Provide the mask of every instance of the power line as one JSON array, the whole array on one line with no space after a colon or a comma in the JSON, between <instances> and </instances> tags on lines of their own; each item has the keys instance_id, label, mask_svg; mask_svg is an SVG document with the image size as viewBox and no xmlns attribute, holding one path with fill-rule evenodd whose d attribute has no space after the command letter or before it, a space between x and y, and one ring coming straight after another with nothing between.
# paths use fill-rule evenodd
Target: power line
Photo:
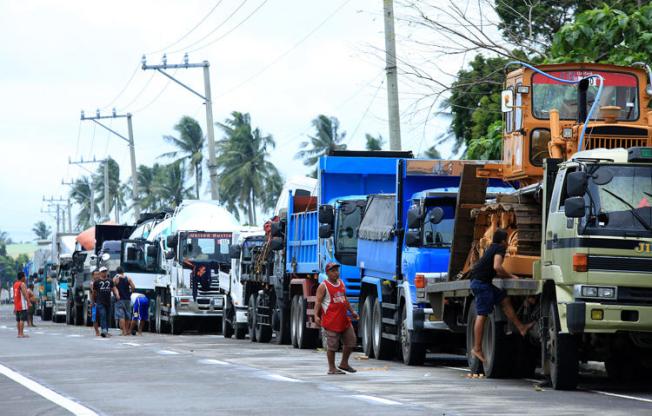
<instances>
[{"instance_id":1,"label":"power line","mask_svg":"<svg viewBox=\"0 0 652 416\"><path fill-rule=\"evenodd\" d=\"M193 47L204 40L210 36L226 24L242 7L246 4L248 0L243 0L237 8L230 14L219 24L211 31L206 35L198 40L182 48L171 51L170 53L176 53L184 51L189 48Z\"/></svg>"},{"instance_id":2,"label":"power line","mask_svg":"<svg viewBox=\"0 0 652 416\"><path fill-rule=\"evenodd\" d=\"M218 96L219 99L229 94L250 82L265 72L284 58L297 48L323 26L345 6L352 0L346 0L314 28L303 37L290 48L273 60L267 65L242 82Z\"/></svg>"},{"instance_id":3,"label":"power line","mask_svg":"<svg viewBox=\"0 0 652 416\"><path fill-rule=\"evenodd\" d=\"M352 135L348 137L351 139L354 137L362 123L368 113L376 98L381 88L384 84L386 80L383 80L378 87L375 92L369 104L363 114L361 118L355 128L352 134Z\"/></svg>"},{"instance_id":4,"label":"power line","mask_svg":"<svg viewBox=\"0 0 652 416\"><path fill-rule=\"evenodd\" d=\"M138 93L133 97L131 101L121 107L120 110L123 111L125 110L136 102L145 91L147 89L154 77L154 73L152 75ZM140 66L137 68L140 69Z\"/></svg>"},{"instance_id":5,"label":"power line","mask_svg":"<svg viewBox=\"0 0 652 416\"><path fill-rule=\"evenodd\" d=\"M170 44L165 47L155 51L148 52L147 54L154 54L162 52L176 45L186 38L197 29L200 25L204 23L223 1L224 0L219 0L209 11L205 16L186 33L177 40Z\"/></svg>"},{"instance_id":6,"label":"power line","mask_svg":"<svg viewBox=\"0 0 652 416\"><path fill-rule=\"evenodd\" d=\"M258 6L248 15L235 26L217 38L204 45L187 52L190 53L195 52L208 47L214 44L228 36L231 33L237 29L243 24L247 21L263 7L269 0L263 0L263 2Z\"/></svg>"},{"instance_id":7,"label":"power line","mask_svg":"<svg viewBox=\"0 0 652 416\"><path fill-rule=\"evenodd\" d=\"M139 65L137 65L127 82L117 95L116 95L110 103L100 108L103 109L107 109L111 107L122 95L127 89L131 83L134 79L139 69Z\"/></svg>"},{"instance_id":8,"label":"power line","mask_svg":"<svg viewBox=\"0 0 652 416\"><path fill-rule=\"evenodd\" d=\"M161 96L170 84L169 78L163 87L155 97L149 102L143 106L137 109L132 111L132 113L137 113L142 111L148 108L156 102ZM176 74L176 69L173 73L173 75ZM153 73L153 77L154 75L156 73Z\"/></svg>"}]
</instances>

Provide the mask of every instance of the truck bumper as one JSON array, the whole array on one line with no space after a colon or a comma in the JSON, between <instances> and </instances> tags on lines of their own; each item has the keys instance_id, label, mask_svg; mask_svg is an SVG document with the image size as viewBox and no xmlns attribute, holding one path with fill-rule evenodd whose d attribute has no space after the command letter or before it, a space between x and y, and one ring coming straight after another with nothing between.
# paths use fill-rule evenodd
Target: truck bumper
<instances>
[{"instance_id":1,"label":"truck bumper","mask_svg":"<svg viewBox=\"0 0 652 416\"><path fill-rule=\"evenodd\" d=\"M596 303L590 302L574 302L566 304L561 304L562 309L565 305L566 313L566 319L568 327L570 333L576 334L583 333L612 333L625 331L638 332L652 332L652 306L625 305Z\"/></svg>"},{"instance_id":2,"label":"truck bumper","mask_svg":"<svg viewBox=\"0 0 652 416\"><path fill-rule=\"evenodd\" d=\"M175 304L176 316L195 316L218 317L223 316L224 302L224 296L218 296L211 298L198 298L195 302L192 297L186 296L175 296L174 299Z\"/></svg>"},{"instance_id":3,"label":"truck bumper","mask_svg":"<svg viewBox=\"0 0 652 416\"><path fill-rule=\"evenodd\" d=\"M236 307L235 323L240 324L245 324L245 326L248 322L248 311L246 307Z\"/></svg>"}]
</instances>

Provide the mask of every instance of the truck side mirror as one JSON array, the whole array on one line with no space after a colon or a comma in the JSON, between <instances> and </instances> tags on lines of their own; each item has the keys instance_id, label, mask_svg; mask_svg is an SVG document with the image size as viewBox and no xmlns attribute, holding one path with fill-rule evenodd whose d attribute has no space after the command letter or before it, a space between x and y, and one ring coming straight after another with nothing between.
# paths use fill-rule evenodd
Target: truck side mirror
<instances>
[{"instance_id":1,"label":"truck side mirror","mask_svg":"<svg viewBox=\"0 0 652 416\"><path fill-rule=\"evenodd\" d=\"M321 224L319 227L319 238L325 239L331 237L333 233L332 230L331 224L325 223L327 224Z\"/></svg>"},{"instance_id":2,"label":"truck side mirror","mask_svg":"<svg viewBox=\"0 0 652 416\"><path fill-rule=\"evenodd\" d=\"M175 254L174 250L169 250L165 252L165 257L167 260L171 260L174 259L175 255Z\"/></svg>"},{"instance_id":3,"label":"truck side mirror","mask_svg":"<svg viewBox=\"0 0 652 416\"><path fill-rule=\"evenodd\" d=\"M575 196L566 199L564 204L565 216L569 218L580 218L584 217L586 212L585 205L584 197L579 196Z\"/></svg>"},{"instance_id":4,"label":"truck side mirror","mask_svg":"<svg viewBox=\"0 0 652 416\"><path fill-rule=\"evenodd\" d=\"M323 205L319 207L318 217L320 225L321 224L331 224L331 226L334 222L334 207L331 205Z\"/></svg>"},{"instance_id":5,"label":"truck side mirror","mask_svg":"<svg viewBox=\"0 0 652 416\"><path fill-rule=\"evenodd\" d=\"M407 225L408 229L420 228L421 218L420 207L416 206L412 206L408 211L407 220Z\"/></svg>"},{"instance_id":6,"label":"truck side mirror","mask_svg":"<svg viewBox=\"0 0 652 416\"><path fill-rule=\"evenodd\" d=\"M435 207L430 211L429 216L429 222L434 225L439 224L442 220L444 216L444 210L440 207Z\"/></svg>"},{"instance_id":7,"label":"truck side mirror","mask_svg":"<svg viewBox=\"0 0 652 416\"><path fill-rule=\"evenodd\" d=\"M241 246L239 245L233 245L235 246L231 246L230 249L229 255L231 259L238 259L240 258L241 250Z\"/></svg>"},{"instance_id":8,"label":"truck side mirror","mask_svg":"<svg viewBox=\"0 0 652 416\"><path fill-rule=\"evenodd\" d=\"M420 245L420 232L417 230L410 230L406 232L405 237L405 242L408 247L416 247Z\"/></svg>"},{"instance_id":9,"label":"truck side mirror","mask_svg":"<svg viewBox=\"0 0 652 416\"><path fill-rule=\"evenodd\" d=\"M152 258L157 256L158 251L158 247L153 245L148 245L146 249L147 257Z\"/></svg>"},{"instance_id":10,"label":"truck side mirror","mask_svg":"<svg viewBox=\"0 0 652 416\"><path fill-rule=\"evenodd\" d=\"M270 244L270 249L273 251L278 251L282 249L283 249L284 245L283 239L279 237L275 237L271 239Z\"/></svg>"},{"instance_id":11,"label":"truck side mirror","mask_svg":"<svg viewBox=\"0 0 652 416\"><path fill-rule=\"evenodd\" d=\"M176 235L170 235L172 236L168 236L166 240L167 246L168 248L172 248L172 249L176 248L178 240Z\"/></svg>"},{"instance_id":12,"label":"truck side mirror","mask_svg":"<svg viewBox=\"0 0 652 416\"><path fill-rule=\"evenodd\" d=\"M512 111L514 106L514 95L512 90L510 89L506 89L501 92L501 109L503 113L507 113Z\"/></svg>"},{"instance_id":13,"label":"truck side mirror","mask_svg":"<svg viewBox=\"0 0 652 416\"><path fill-rule=\"evenodd\" d=\"M577 171L568 174L566 186L567 195L570 197L582 197L585 195L587 188L587 174L581 171Z\"/></svg>"}]
</instances>

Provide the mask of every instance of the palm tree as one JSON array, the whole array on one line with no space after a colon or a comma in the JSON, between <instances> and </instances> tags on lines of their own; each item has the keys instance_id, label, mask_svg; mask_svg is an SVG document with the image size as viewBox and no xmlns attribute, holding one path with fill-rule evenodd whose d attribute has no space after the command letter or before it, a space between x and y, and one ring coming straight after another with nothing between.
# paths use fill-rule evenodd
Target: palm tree
<instances>
[{"instance_id":1,"label":"palm tree","mask_svg":"<svg viewBox=\"0 0 652 416\"><path fill-rule=\"evenodd\" d=\"M141 165L138 168L138 173L139 203L142 210L153 212L161 209L161 201L157 192L158 183L156 178L165 177L159 173L165 168L156 162L152 167Z\"/></svg>"},{"instance_id":2,"label":"palm tree","mask_svg":"<svg viewBox=\"0 0 652 416\"><path fill-rule=\"evenodd\" d=\"M38 221L40 222L35 223L32 230L34 232L38 239L43 240L45 240L49 238L51 234L51 228L44 223L43 221Z\"/></svg>"},{"instance_id":3,"label":"palm tree","mask_svg":"<svg viewBox=\"0 0 652 416\"><path fill-rule=\"evenodd\" d=\"M195 177L195 197L199 200L199 191L202 180L202 166L203 156L202 152L204 145L204 138L202 130L198 122L194 119L188 116L183 116L174 128L179 134L179 138L169 135L163 136L164 140L176 146L178 150L162 154L160 157L168 157L175 158L181 154L181 157L177 161L183 160L188 162L189 177Z\"/></svg>"},{"instance_id":4,"label":"palm tree","mask_svg":"<svg viewBox=\"0 0 652 416\"><path fill-rule=\"evenodd\" d=\"M311 122L316 131L314 136L309 136L310 141L305 141L300 144L301 151L296 154L295 158L300 159L304 159L303 164L310 167L315 166L322 155L326 155L335 150L346 150L346 144L342 143L346 135L346 132L339 133L339 123L338 119L334 117L328 117L321 114ZM312 173L316 178L317 170L317 166Z\"/></svg>"},{"instance_id":5,"label":"palm tree","mask_svg":"<svg viewBox=\"0 0 652 416\"><path fill-rule=\"evenodd\" d=\"M441 159L441 156L439 152L434 145L429 148L423 153L423 157L429 159Z\"/></svg>"},{"instance_id":6,"label":"palm tree","mask_svg":"<svg viewBox=\"0 0 652 416\"><path fill-rule=\"evenodd\" d=\"M369 134L365 134L366 140L366 150L371 151L381 151L386 143L385 139L380 135L377 136L379 137L375 137Z\"/></svg>"},{"instance_id":7,"label":"palm tree","mask_svg":"<svg viewBox=\"0 0 652 416\"><path fill-rule=\"evenodd\" d=\"M85 176L76 180L73 185L70 192L70 197L76 204L80 206L80 209L77 215L77 227L82 229L87 228L95 222L98 212L97 203L95 199L91 202L91 179ZM94 218L91 218L91 203L93 206Z\"/></svg>"},{"instance_id":8,"label":"palm tree","mask_svg":"<svg viewBox=\"0 0 652 416\"><path fill-rule=\"evenodd\" d=\"M178 160L170 164L164 166L156 172L152 186L154 193L159 200L160 206L174 209L185 199L189 199L192 195L191 191L192 187L185 187L185 167L182 160Z\"/></svg>"},{"instance_id":9,"label":"palm tree","mask_svg":"<svg viewBox=\"0 0 652 416\"><path fill-rule=\"evenodd\" d=\"M217 143L218 156L216 163L221 170L219 179L221 202L239 219L241 209L247 215L248 221L252 225L257 223L256 209L259 205L264 211L273 207L282 187L282 179L276 167L267 160L269 156L269 150L275 148L275 141L271 135L264 135L259 128L252 129L250 115L247 113L233 112L231 118L222 123L216 123L224 132L226 137Z\"/></svg>"},{"instance_id":10,"label":"palm tree","mask_svg":"<svg viewBox=\"0 0 652 416\"><path fill-rule=\"evenodd\" d=\"M105 163L108 163L109 189L109 211L105 214L109 217L116 204L118 204L118 209L122 209L125 207L124 196L123 192L125 188L121 186L120 179L120 168L117 162L113 159L109 157L106 162L101 162L96 172L93 176L93 188L96 202L103 210L104 206L104 169Z\"/></svg>"}]
</instances>

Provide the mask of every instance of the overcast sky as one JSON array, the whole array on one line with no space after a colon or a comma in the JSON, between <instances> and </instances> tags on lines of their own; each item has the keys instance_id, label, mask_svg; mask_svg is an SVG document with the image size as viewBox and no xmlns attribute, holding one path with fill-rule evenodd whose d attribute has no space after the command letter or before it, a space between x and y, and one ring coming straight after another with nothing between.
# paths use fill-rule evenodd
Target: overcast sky
<instances>
[{"instance_id":1,"label":"overcast sky","mask_svg":"<svg viewBox=\"0 0 652 416\"><path fill-rule=\"evenodd\" d=\"M90 123L79 121L80 109L92 115L98 107L107 115L114 106L121 112L133 112L137 164L152 164L161 153L171 150L162 140L183 114L197 118L205 129L204 109L201 100L155 72L139 70L141 56L146 52L149 63L159 63L164 50L168 52L168 63L181 63L184 51L190 51L190 62L210 61L215 121L223 121L233 111L250 112L253 125L274 136L278 145L271 158L285 177L308 173L308 169L292 157L311 130L310 121L320 113L338 117L347 135L346 145L353 149L363 149L365 133L388 135L384 63L373 50L383 48L382 0L255 0L113 1L109 2L28 0L24 1L0 0L0 99L2 158L0 165L0 230L8 232L14 240L33 240L32 225L40 219L53 223L51 216L41 213L43 196L66 196L69 189L60 183L87 174L82 168L68 165L68 159L113 157L120 163L122 181L130 179L129 156L127 144ZM402 120L403 148L421 152L433 144L433 139L448 129L445 120L433 120L426 124L406 117ZM203 92L201 69L176 71L176 77ZM126 121L120 119L106 123L126 136ZM398 40L398 55L410 54L410 46ZM401 100L402 111L410 105L403 88ZM462 63L453 60L446 63L454 72ZM450 156L450 145L441 149L444 157ZM398 24L399 38L404 28Z\"/></svg>"}]
</instances>

